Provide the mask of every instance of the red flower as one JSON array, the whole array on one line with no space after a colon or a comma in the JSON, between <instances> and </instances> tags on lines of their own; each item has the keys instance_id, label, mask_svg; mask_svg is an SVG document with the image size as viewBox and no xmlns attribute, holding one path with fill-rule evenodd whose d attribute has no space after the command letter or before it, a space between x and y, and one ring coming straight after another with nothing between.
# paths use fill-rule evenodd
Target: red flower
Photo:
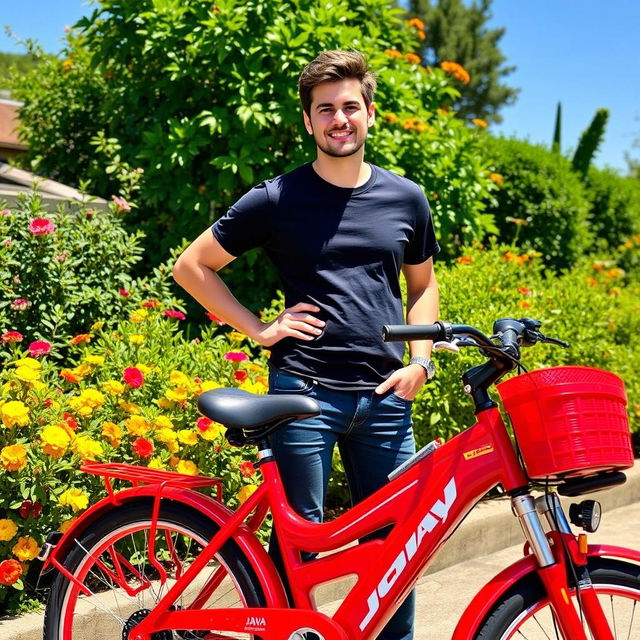
<instances>
[{"instance_id":1,"label":"red flower","mask_svg":"<svg viewBox=\"0 0 640 640\"><path fill-rule=\"evenodd\" d=\"M50 398L46 398L43 403L45 407L49 408L50 407L53 405L53 400Z\"/></svg>"},{"instance_id":2,"label":"red flower","mask_svg":"<svg viewBox=\"0 0 640 640\"><path fill-rule=\"evenodd\" d=\"M74 431L76 431L78 427L77 421L75 419L73 415L67 412L63 412L63 418L64 420L70 428Z\"/></svg>"},{"instance_id":3,"label":"red flower","mask_svg":"<svg viewBox=\"0 0 640 640\"><path fill-rule=\"evenodd\" d=\"M0 563L0 584L8 586L12 585L18 581L22 574L22 566L17 560L9 559Z\"/></svg>"},{"instance_id":4,"label":"red flower","mask_svg":"<svg viewBox=\"0 0 640 640\"><path fill-rule=\"evenodd\" d=\"M126 367L123 373L123 379L125 383L129 386L133 388L138 388L142 386L144 382L144 378L143 374L140 370L135 367Z\"/></svg>"},{"instance_id":5,"label":"red flower","mask_svg":"<svg viewBox=\"0 0 640 640\"><path fill-rule=\"evenodd\" d=\"M153 308L157 307L159 303L156 299L152 299L145 301L141 302L141 307Z\"/></svg>"},{"instance_id":6,"label":"red flower","mask_svg":"<svg viewBox=\"0 0 640 640\"><path fill-rule=\"evenodd\" d=\"M245 361L249 359L249 357L246 353L242 352L228 352L224 355L224 359L237 363Z\"/></svg>"},{"instance_id":7,"label":"red flower","mask_svg":"<svg viewBox=\"0 0 640 640\"><path fill-rule=\"evenodd\" d=\"M240 370L236 370L235 372L234 370L234 376L235 380L241 383L245 381L247 379L248 375L245 371Z\"/></svg>"},{"instance_id":8,"label":"red flower","mask_svg":"<svg viewBox=\"0 0 640 640\"><path fill-rule=\"evenodd\" d=\"M22 334L17 331L11 331L4 333L1 337L3 343L10 343L21 342L24 337Z\"/></svg>"},{"instance_id":9,"label":"red flower","mask_svg":"<svg viewBox=\"0 0 640 640\"><path fill-rule=\"evenodd\" d=\"M187 316L183 313L177 310L165 310L164 313L165 316L170 318L174 318L180 320L185 320Z\"/></svg>"},{"instance_id":10,"label":"red flower","mask_svg":"<svg viewBox=\"0 0 640 640\"><path fill-rule=\"evenodd\" d=\"M526 287L519 287L517 292L523 295L527 295L531 293L533 291Z\"/></svg>"},{"instance_id":11,"label":"red flower","mask_svg":"<svg viewBox=\"0 0 640 640\"><path fill-rule=\"evenodd\" d=\"M30 356L35 357L43 356L49 354L51 350L51 344L45 341L38 340L31 343L28 348L29 354Z\"/></svg>"},{"instance_id":12,"label":"red flower","mask_svg":"<svg viewBox=\"0 0 640 640\"><path fill-rule=\"evenodd\" d=\"M213 422L212 420L206 417L200 417L197 421L196 425L199 430L204 433L208 430Z\"/></svg>"},{"instance_id":13,"label":"red flower","mask_svg":"<svg viewBox=\"0 0 640 640\"><path fill-rule=\"evenodd\" d=\"M225 324L224 321L211 312L207 311L206 315L210 320L215 322L219 324Z\"/></svg>"},{"instance_id":14,"label":"red flower","mask_svg":"<svg viewBox=\"0 0 640 640\"><path fill-rule=\"evenodd\" d=\"M50 220L46 218L36 218L29 223L28 229L30 233L34 236L40 236L52 234L55 230L55 224Z\"/></svg>"},{"instance_id":15,"label":"red flower","mask_svg":"<svg viewBox=\"0 0 640 640\"><path fill-rule=\"evenodd\" d=\"M244 461L238 465L242 476L248 478L252 477L255 473L255 468L252 462L248 461Z\"/></svg>"},{"instance_id":16,"label":"red flower","mask_svg":"<svg viewBox=\"0 0 640 640\"><path fill-rule=\"evenodd\" d=\"M128 297L131 295L129 291L127 289L123 288L119 288L118 291L119 295L123 297Z\"/></svg>"},{"instance_id":17,"label":"red flower","mask_svg":"<svg viewBox=\"0 0 640 640\"><path fill-rule=\"evenodd\" d=\"M137 438L133 443L133 449L138 456L142 458L147 458L151 456L154 450L154 446L152 442L146 439L142 438Z\"/></svg>"},{"instance_id":18,"label":"red flower","mask_svg":"<svg viewBox=\"0 0 640 640\"><path fill-rule=\"evenodd\" d=\"M33 502L29 500L25 500L19 509L19 513L22 518L27 519L30 515L34 518L38 518L42 512L42 505L39 501Z\"/></svg>"}]
</instances>

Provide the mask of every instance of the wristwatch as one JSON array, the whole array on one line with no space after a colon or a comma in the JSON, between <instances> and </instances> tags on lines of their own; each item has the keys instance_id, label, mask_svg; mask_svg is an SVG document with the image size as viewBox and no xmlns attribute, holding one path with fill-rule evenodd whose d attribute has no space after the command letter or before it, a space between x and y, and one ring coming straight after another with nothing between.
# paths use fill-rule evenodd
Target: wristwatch
<instances>
[{"instance_id":1,"label":"wristwatch","mask_svg":"<svg viewBox=\"0 0 640 640\"><path fill-rule=\"evenodd\" d=\"M409 364L418 364L424 368L427 376L426 381L431 380L435 376L436 370L434 362L430 359L425 357L419 356L415 356L410 359Z\"/></svg>"}]
</instances>

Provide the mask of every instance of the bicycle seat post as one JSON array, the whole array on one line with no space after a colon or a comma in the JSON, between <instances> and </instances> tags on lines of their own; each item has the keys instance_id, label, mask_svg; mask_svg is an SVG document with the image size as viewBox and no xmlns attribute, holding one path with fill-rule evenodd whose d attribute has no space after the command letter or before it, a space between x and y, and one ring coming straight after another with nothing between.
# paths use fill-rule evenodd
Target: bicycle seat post
<instances>
[{"instance_id":1,"label":"bicycle seat post","mask_svg":"<svg viewBox=\"0 0 640 640\"><path fill-rule=\"evenodd\" d=\"M273 453L271 449L268 440L265 438L261 438L257 443L258 452L257 455L259 463L269 462L274 460Z\"/></svg>"}]
</instances>

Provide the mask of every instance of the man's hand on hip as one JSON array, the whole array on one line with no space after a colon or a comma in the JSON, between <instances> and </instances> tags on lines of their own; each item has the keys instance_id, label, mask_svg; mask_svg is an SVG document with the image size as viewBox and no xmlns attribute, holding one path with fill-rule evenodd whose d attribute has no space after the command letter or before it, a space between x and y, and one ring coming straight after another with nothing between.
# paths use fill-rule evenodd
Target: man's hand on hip
<instances>
[{"instance_id":1,"label":"man's hand on hip","mask_svg":"<svg viewBox=\"0 0 640 640\"><path fill-rule=\"evenodd\" d=\"M288 336L307 341L315 340L324 330L325 322L311 314L320 312L320 308L314 305L306 303L299 303L286 309L274 320L263 325L256 335L252 337L262 345L268 347Z\"/></svg>"},{"instance_id":2,"label":"man's hand on hip","mask_svg":"<svg viewBox=\"0 0 640 640\"><path fill-rule=\"evenodd\" d=\"M392 389L394 394L408 401L412 401L426 381L427 374L425 370L421 365L415 364L411 364L395 371L382 383L374 390L377 394L383 394Z\"/></svg>"}]
</instances>

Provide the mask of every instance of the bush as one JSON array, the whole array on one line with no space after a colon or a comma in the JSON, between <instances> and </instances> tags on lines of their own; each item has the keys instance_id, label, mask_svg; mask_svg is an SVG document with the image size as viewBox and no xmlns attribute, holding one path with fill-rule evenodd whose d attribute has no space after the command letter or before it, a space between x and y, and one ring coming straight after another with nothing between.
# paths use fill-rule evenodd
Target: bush
<instances>
[{"instance_id":1,"label":"bush","mask_svg":"<svg viewBox=\"0 0 640 640\"><path fill-rule=\"evenodd\" d=\"M140 306L128 303L129 318L110 330L94 325L90 333L78 334L69 341L66 368L55 364L55 347L50 354L35 356L15 341L6 340L3 347L7 364L1 376L0 420L0 562L18 558L26 574L49 530L64 530L79 512L105 495L100 478L78 472L79 464L90 461L117 461L192 474L201 471L224 479L224 497L228 505L235 506L252 490L255 471L249 450L231 448L225 441L221 426L199 416L196 406L197 396L206 390L222 386L235 386L255 392L267 391L264 362L251 362L242 334L214 335L214 325L203 328L203 339L187 340L179 329L184 314L148 298ZM21 579L12 585L0 584L0 613L13 612L19 608L19 600L27 596Z\"/></svg>"},{"instance_id":2,"label":"bush","mask_svg":"<svg viewBox=\"0 0 640 640\"><path fill-rule=\"evenodd\" d=\"M182 237L193 238L255 182L284 172L310 159L311 141L304 131L295 89L297 77L304 65L324 49L356 48L366 53L381 82L378 100L380 115L369 146L373 160L416 179L433 198L436 222L445 241L476 238L492 227L490 217L479 215L492 184L477 149L476 132L439 107L457 93L453 81L442 69L425 69L411 52L418 42L416 31L399 19L403 12L384 0L339 0L324 8L314 0L227 0L215 3L186 0L180 3L124 2L101 0L93 15L80 21L60 57L45 57L36 74L14 80L13 94L26 103L20 112L22 137L31 149L26 161L37 171L73 184L85 178L91 192L106 196L129 187L134 170L142 169L137 208L126 219L146 232L154 259L163 259ZM260 280L252 283L259 292Z\"/></svg>"},{"instance_id":3,"label":"bush","mask_svg":"<svg viewBox=\"0 0 640 640\"><path fill-rule=\"evenodd\" d=\"M587 179L587 195L590 201L590 224L595 237L605 249L611 251L615 250L622 244L632 240L633 236L640 233L640 181L632 178L620 176L610 170L602 170L590 168Z\"/></svg>"},{"instance_id":4,"label":"bush","mask_svg":"<svg viewBox=\"0 0 640 640\"><path fill-rule=\"evenodd\" d=\"M486 137L486 152L491 159L495 171L502 183L487 211L494 215L501 242L515 244L526 251L533 250L541 252L544 262L557 269L571 266L590 246L593 235L588 228L588 217L589 205L579 178L572 170L570 162L562 156L544 148L521 141Z\"/></svg>"}]
</instances>

